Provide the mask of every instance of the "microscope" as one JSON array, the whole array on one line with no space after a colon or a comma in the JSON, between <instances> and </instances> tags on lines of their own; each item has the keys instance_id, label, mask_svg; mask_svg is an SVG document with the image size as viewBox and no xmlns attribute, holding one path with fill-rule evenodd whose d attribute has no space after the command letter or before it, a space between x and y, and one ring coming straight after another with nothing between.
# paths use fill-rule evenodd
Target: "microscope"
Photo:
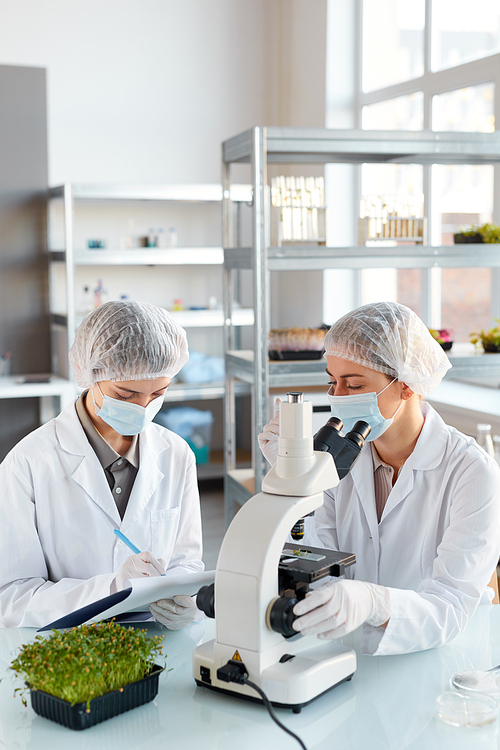
<instances>
[{"instance_id":1,"label":"microscope","mask_svg":"<svg viewBox=\"0 0 500 750\"><path fill-rule=\"evenodd\" d=\"M334 417L312 438L312 403L303 401L303 393L289 393L287 402L280 402L280 427L277 462L263 479L262 491L247 501L236 514L223 539L216 567L215 584L201 588L197 596L197 607L216 621L216 638L197 647L193 654L193 672L197 685L253 700L260 700L254 689L244 681L248 679L263 690L272 704L299 712L304 706L343 681L350 680L356 668L356 652L334 641L321 642L314 636L304 636L293 629L293 606L306 595L311 584L326 576L341 576L346 567L355 563L355 556L351 554L286 542L291 530L293 540L303 536L304 519L323 504L323 491L336 486L351 468L360 452L371 429L365 422L357 422L350 433L341 436L342 422Z\"/></svg>"}]
</instances>

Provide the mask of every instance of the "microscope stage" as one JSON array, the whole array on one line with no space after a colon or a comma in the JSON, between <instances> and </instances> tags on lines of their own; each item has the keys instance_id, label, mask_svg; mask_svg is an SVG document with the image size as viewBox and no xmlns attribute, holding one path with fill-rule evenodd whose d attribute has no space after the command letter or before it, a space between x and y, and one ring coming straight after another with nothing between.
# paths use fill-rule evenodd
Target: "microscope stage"
<instances>
[{"instance_id":1,"label":"microscope stage","mask_svg":"<svg viewBox=\"0 0 500 750\"><path fill-rule=\"evenodd\" d=\"M345 568L355 563L355 554L340 552L332 550L305 546L300 544L292 544L288 543L284 545L279 565L280 576L284 574L288 578L309 583L316 581L326 576L340 576L344 574Z\"/></svg>"}]
</instances>

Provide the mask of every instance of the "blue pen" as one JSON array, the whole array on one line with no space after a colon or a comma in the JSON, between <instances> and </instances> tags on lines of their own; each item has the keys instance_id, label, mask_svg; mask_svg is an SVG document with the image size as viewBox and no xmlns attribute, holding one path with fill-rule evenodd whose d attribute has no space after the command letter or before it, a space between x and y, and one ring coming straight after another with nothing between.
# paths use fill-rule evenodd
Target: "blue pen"
<instances>
[{"instance_id":1,"label":"blue pen","mask_svg":"<svg viewBox=\"0 0 500 750\"><path fill-rule=\"evenodd\" d=\"M142 551L134 545L120 530L116 529L114 529L114 534L126 544L135 554L138 554ZM160 574L163 576L166 574Z\"/></svg>"},{"instance_id":2,"label":"blue pen","mask_svg":"<svg viewBox=\"0 0 500 750\"><path fill-rule=\"evenodd\" d=\"M142 551L134 545L120 530L116 529L114 529L114 534L119 538L136 554L140 553Z\"/></svg>"}]
</instances>

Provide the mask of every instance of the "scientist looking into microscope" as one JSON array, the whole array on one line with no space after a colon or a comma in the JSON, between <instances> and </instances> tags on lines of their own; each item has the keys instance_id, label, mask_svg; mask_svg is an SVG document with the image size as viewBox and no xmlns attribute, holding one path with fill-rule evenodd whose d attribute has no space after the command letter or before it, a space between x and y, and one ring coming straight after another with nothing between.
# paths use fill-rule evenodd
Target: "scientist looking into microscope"
<instances>
[{"instance_id":1,"label":"scientist looking into microscope","mask_svg":"<svg viewBox=\"0 0 500 750\"><path fill-rule=\"evenodd\" d=\"M195 572L203 571L200 508L194 455L184 440L159 425L150 423L163 404L164 393L189 356L185 332L164 309L145 303L123 301L106 303L87 315L79 327L68 357L78 385L85 389L76 402L68 405L57 417L28 435L10 452L0 466L0 550L0 627L39 627L92 602L122 589L127 579L162 575L166 569L179 568ZM150 606L154 617L171 629L179 629L194 619L197 611L192 597L180 596L174 600L163 599ZM143 551L133 556L113 532L117 527Z\"/></svg>"},{"instance_id":2,"label":"scientist looking into microscope","mask_svg":"<svg viewBox=\"0 0 500 750\"><path fill-rule=\"evenodd\" d=\"M372 428L356 464L338 486L324 493L324 504L306 524L304 543L356 554L356 561L343 580L333 580L319 587L294 606L294 629L326 639L338 639L363 625L362 651L371 655L385 655L412 652L440 646L459 635L480 603L491 603L494 591L488 586L500 555L500 468L472 439L446 424L424 399L437 387L451 364L420 318L410 308L389 301L359 307L338 320L325 335L325 346L331 415L342 419L344 434L360 419ZM259 436L260 449L271 464L276 461L279 419L276 415Z\"/></svg>"}]
</instances>

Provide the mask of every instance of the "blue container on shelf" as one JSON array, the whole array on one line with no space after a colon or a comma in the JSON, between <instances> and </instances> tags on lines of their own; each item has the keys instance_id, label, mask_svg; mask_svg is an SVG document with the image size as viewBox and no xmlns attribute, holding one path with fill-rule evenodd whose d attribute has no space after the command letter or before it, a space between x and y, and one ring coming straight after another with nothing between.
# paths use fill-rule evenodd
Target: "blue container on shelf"
<instances>
[{"instance_id":1,"label":"blue container on shelf","mask_svg":"<svg viewBox=\"0 0 500 750\"><path fill-rule=\"evenodd\" d=\"M200 410L190 407L177 407L166 410L161 410L156 416L154 421L165 427L185 439L193 451L196 459L196 464L203 464L209 462L211 434L213 421L213 415L211 411L207 410Z\"/></svg>"}]
</instances>

